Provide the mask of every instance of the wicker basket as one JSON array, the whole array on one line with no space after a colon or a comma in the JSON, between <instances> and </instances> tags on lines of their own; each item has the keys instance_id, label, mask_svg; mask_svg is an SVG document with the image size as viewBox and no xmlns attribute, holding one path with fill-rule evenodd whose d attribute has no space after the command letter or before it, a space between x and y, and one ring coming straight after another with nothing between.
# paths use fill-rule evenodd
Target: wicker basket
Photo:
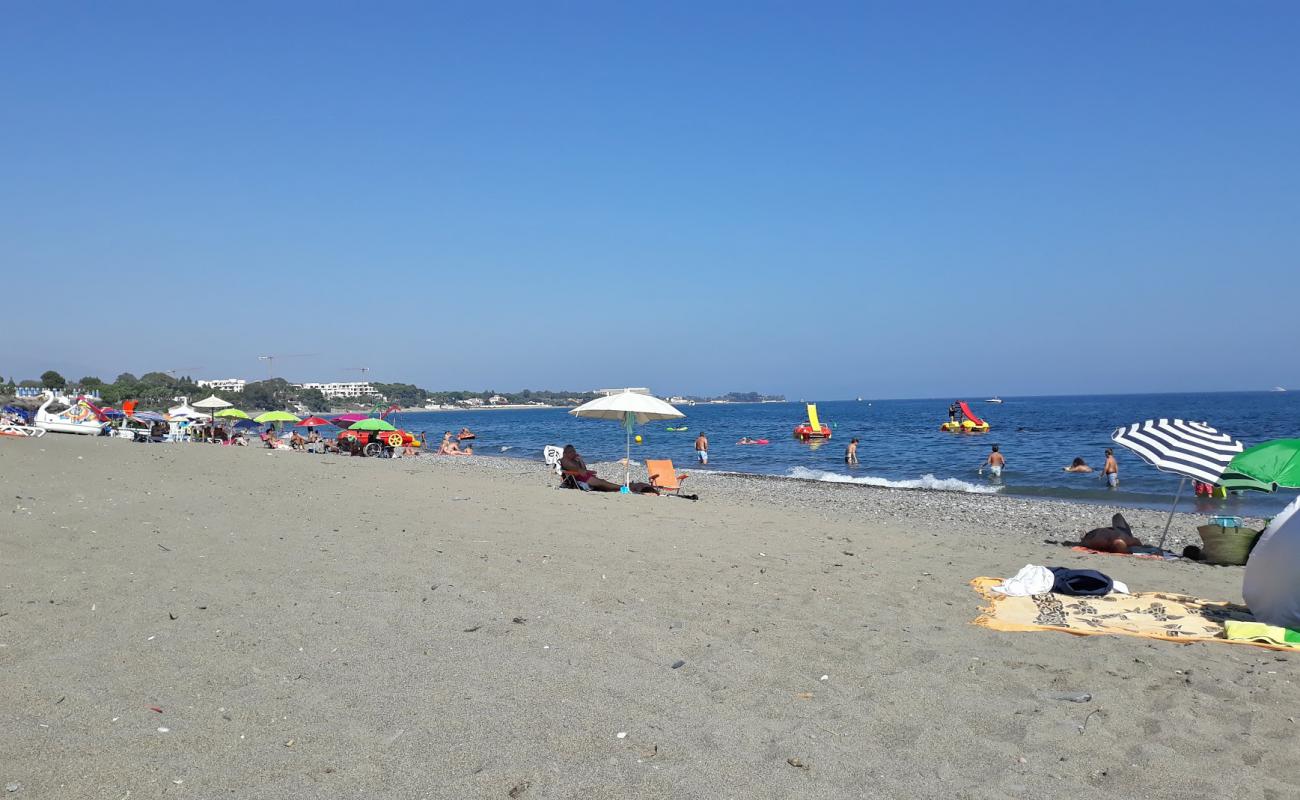
<instances>
[{"instance_id":1,"label":"wicker basket","mask_svg":"<svg viewBox=\"0 0 1300 800\"><path fill-rule=\"evenodd\" d=\"M1244 565L1252 548L1260 535L1260 531L1242 527L1225 527L1217 525L1202 525L1197 528L1203 542L1203 560L1208 563L1224 565Z\"/></svg>"}]
</instances>

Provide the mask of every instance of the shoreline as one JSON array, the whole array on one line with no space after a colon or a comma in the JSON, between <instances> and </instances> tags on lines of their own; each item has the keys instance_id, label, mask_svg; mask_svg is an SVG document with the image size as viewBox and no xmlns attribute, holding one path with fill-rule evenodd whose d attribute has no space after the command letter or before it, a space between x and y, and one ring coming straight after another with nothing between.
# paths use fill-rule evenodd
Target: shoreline
<instances>
[{"instance_id":1,"label":"shoreline","mask_svg":"<svg viewBox=\"0 0 1300 800\"><path fill-rule=\"evenodd\" d=\"M689 476L684 491L716 494L732 499L842 522L892 523L904 519L916 524L950 526L963 535L1003 535L1040 543L1046 539L1075 541L1090 529L1110 526L1112 514L1123 513L1137 537L1147 544L1156 545L1168 517L1168 510L1000 493L981 493L929 488L895 488L764 474L692 469L674 465ZM557 482L541 460L492 454L468 458L439 456L426 453L413 460L428 469L494 473L507 472L546 486ZM1201 545L1196 527L1207 522L1207 514L1179 510L1173 517L1164 547L1177 553L1188 544ZM596 462L589 466L611 481L622 482L624 467L620 462ZM631 480L647 481L644 463L632 462ZM1266 520L1255 517L1244 517L1247 527L1262 529Z\"/></svg>"}]
</instances>

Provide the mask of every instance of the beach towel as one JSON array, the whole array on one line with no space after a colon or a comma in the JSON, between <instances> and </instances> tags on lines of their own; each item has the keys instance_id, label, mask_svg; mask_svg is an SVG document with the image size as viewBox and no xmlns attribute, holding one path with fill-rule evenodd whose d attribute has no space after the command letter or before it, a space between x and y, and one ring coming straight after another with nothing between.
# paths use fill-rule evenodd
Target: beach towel
<instances>
[{"instance_id":1,"label":"beach towel","mask_svg":"<svg viewBox=\"0 0 1300 800\"><path fill-rule=\"evenodd\" d=\"M1300 647L1250 639L1229 639L1225 623L1258 623L1245 606L1205 600L1173 593L1141 592L1130 595L1112 594L1102 597L1072 597L1049 593L1026 597L1007 597L991 590L1003 581L997 578L979 577L971 582L972 587L987 603L973 624L1000 631L1057 631L1078 635L1126 635L1183 643L1210 641L1251 645L1274 650L1291 650Z\"/></svg>"},{"instance_id":2,"label":"beach towel","mask_svg":"<svg viewBox=\"0 0 1300 800\"><path fill-rule=\"evenodd\" d=\"M1076 552L1098 555L1124 556L1136 558L1169 561L1182 559L1182 556L1171 551L1149 548L1151 552L1141 552L1119 553L1095 550L1081 545L1074 545L1069 548Z\"/></svg>"},{"instance_id":3,"label":"beach towel","mask_svg":"<svg viewBox=\"0 0 1300 800\"><path fill-rule=\"evenodd\" d=\"M1300 631L1278 626L1274 626L1259 622L1230 621L1225 622L1225 627L1227 638L1232 641L1241 641L1262 642L1277 645L1285 645L1291 648L1300 648Z\"/></svg>"}]
</instances>

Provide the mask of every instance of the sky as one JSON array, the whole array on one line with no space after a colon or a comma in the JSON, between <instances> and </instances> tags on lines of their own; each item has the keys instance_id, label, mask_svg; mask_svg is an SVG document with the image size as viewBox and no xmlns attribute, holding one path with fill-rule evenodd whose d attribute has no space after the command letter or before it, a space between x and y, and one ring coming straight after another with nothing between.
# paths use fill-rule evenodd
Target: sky
<instances>
[{"instance_id":1,"label":"sky","mask_svg":"<svg viewBox=\"0 0 1300 800\"><path fill-rule=\"evenodd\" d=\"M1300 6L1292 2L684 2L620 3L120 2L107 4L8 3L0 11L0 274L8 289L0 376L26 378L53 367L69 378L173 370L196 377L266 377L265 354L280 354L274 373L292 380L379 380L448 390L646 386L661 394L759 391L822 399L1300 388L1295 302L1300 298Z\"/></svg>"}]
</instances>

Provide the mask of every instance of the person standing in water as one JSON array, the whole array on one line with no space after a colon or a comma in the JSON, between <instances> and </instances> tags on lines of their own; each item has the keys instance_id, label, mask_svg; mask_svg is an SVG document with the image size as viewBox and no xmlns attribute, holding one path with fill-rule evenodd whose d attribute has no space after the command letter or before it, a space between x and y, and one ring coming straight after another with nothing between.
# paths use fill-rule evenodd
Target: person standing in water
<instances>
[{"instance_id":1,"label":"person standing in water","mask_svg":"<svg viewBox=\"0 0 1300 800\"><path fill-rule=\"evenodd\" d=\"M856 438L852 438L846 450L845 457L846 464L855 465L859 463L857 452L859 440Z\"/></svg>"},{"instance_id":2,"label":"person standing in water","mask_svg":"<svg viewBox=\"0 0 1300 800\"><path fill-rule=\"evenodd\" d=\"M695 449L698 461L701 465L707 465L708 461L708 439L702 431L695 441Z\"/></svg>"},{"instance_id":3,"label":"person standing in water","mask_svg":"<svg viewBox=\"0 0 1300 800\"><path fill-rule=\"evenodd\" d=\"M1000 452L999 445L994 444L985 464L989 467L991 475L996 478L1001 476L1005 463L1005 458Z\"/></svg>"},{"instance_id":4,"label":"person standing in water","mask_svg":"<svg viewBox=\"0 0 1300 800\"><path fill-rule=\"evenodd\" d=\"M1106 460L1102 471L1105 480L1110 488L1118 488L1119 483L1118 478L1118 465L1113 453L1113 450L1108 448L1105 452Z\"/></svg>"}]
</instances>

